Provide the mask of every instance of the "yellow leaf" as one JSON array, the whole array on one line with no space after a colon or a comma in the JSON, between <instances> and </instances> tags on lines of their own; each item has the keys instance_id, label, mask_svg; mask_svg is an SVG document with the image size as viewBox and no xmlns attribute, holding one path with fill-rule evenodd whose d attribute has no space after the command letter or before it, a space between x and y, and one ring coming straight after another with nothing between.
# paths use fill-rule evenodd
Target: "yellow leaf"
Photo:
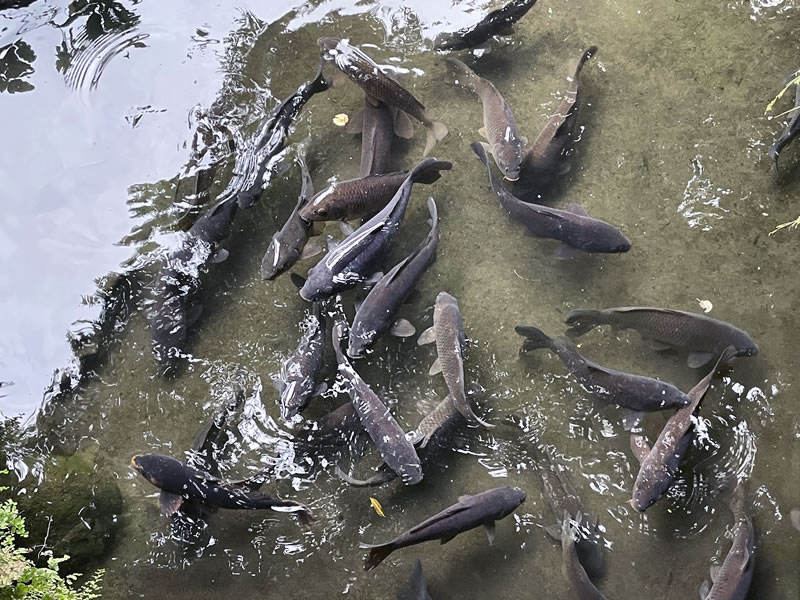
<instances>
[{"instance_id":1,"label":"yellow leaf","mask_svg":"<svg viewBox=\"0 0 800 600\"><path fill-rule=\"evenodd\" d=\"M333 119L334 124L341 127L346 125L348 123L349 119L348 115L344 113L340 113L335 115Z\"/></svg>"},{"instance_id":2,"label":"yellow leaf","mask_svg":"<svg viewBox=\"0 0 800 600\"><path fill-rule=\"evenodd\" d=\"M370 504L371 506L379 516L385 518L385 516L384 512L380 503L376 498L370 497Z\"/></svg>"}]
</instances>

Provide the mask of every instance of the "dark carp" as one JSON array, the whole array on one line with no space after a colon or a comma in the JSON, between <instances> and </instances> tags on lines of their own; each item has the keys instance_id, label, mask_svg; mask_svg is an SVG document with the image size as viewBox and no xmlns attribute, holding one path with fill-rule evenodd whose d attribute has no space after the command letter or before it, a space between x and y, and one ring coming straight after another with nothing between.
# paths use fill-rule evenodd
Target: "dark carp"
<instances>
[{"instance_id":1,"label":"dark carp","mask_svg":"<svg viewBox=\"0 0 800 600\"><path fill-rule=\"evenodd\" d=\"M333 329L332 338L337 359L339 372L347 384L347 390L360 421L380 453L383 460L407 485L419 484L423 477L421 462L412 443L408 440L404 432L382 401L370 388L350 364L342 349L342 343L346 337L345 328L340 318L336 320Z\"/></svg>"},{"instance_id":2,"label":"dark carp","mask_svg":"<svg viewBox=\"0 0 800 600\"><path fill-rule=\"evenodd\" d=\"M225 261L229 252L219 246L220 242L227 236L237 209L236 203L231 200L219 202L204 213L184 235L177 249L168 254L157 277L157 281L147 305L154 353L165 374L173 372L186 344L189 329L199 318L202 311L201 284L201 274L206 265Z\"/></svg>"},{"instance_id":3,"label":"dark carp","mask_svg":"<svg viewBox=\"0 0 800 600\"><path fill-rule=\"evenodd\" d=\"M366 280L374 271L377 264L383 257L402 221L410 198L413 185L421 174L427 173L434 167L438 170L446 170L452 167L451 163L430 158L420 162L408 175L389 203L373 217L347 237L308 272L308 277L300 291L300 295L306 300L312 301L328 297L338 292L352 287Z\"/></svg>"},{"instance_id":4,"label":"dark carp","mask_svg":"<svg viewBox=\"0 0 800 600\"><path fill-rule=\"evenodd\" d=\"M566 211L522 201L503 188L500 182L493 178L485 148L479 143L473 143L471 147L488 171L490 185L502 208L515 220L523 224L534 237L552 239L562 242L562 256L569 257L569 252L576 251L591 253L623 253L630 249L631 243L619 229L601 220L590 217L580 205L570 205Z\"/></svg>"},{"instance_id":5,"label":"dark carp","mask_svg":"<svg viewBox=\"0 0 800 600\"><path fill-rule=\"evenodd\" d=\"M455 406L464 417L470 427L480 426L491 429L495 426L480 419L474 412L466 397L463 361L466 348L466 341L461 314L457 300L446 292L440 292L437 297L434 309L433 326L421 334L418 340L419 345L436 342L437 358L430 370L431 376L441 372Z\"/></svg>"},{"instance_id":6,"label":"dark carp","mask_svg":"<svg viewBox=\"0 0 800 600\"><path fill-rule=\"evenodd\" d=\"M235 198L241 208L249 208L258 199L265 184L265 177L273 161L284 149L291 125L307 102L316 94L325 91L330 87L330 82L322 75L324 61L321 61L314 79L304 83L292 94L279 103L264 119L251 141L238 151L232 179L221 195L224 199Z\"/></svg>"},{"instance_id":7,"label":"dark carp","mask_svg":"<svg viewBox=\"0 0 800 600\"><path fill-rule=\"evenodd\" d=\"M758 353L758 346L746 332L728 323L699 314L669 309L645 307L622 307L600 310L584 309L574 310L567 314L565 321L569 327L566 333L570 338L576 338L601 325L611 325L613 329L635 329L657 349L677 348L689 351L687 365L693 368L699 368L719 356L727 346L732 345L736 348L737 356L751 356Z\"/></svg>"},{"instance_id":8,"label":"dark carp","mask_svg":"<svg viewBox=\"0 0 800 600\"><path fill-rule=\"evenodd\" d=\"M424 468L434 457L438 450L443 447L449 434L456 428L459 423L463 423L463 418L455 406L449 393L441 402L421 420L415 429L407 434L407 438L415 445L417 453ZM350 485L357 487L372 487L382 485L395 479L396 474L384 463L377 467L377 473L366 480L358 480L344 473L340 468L336 467L336 473L339 477ZM466 395L471 401L482 394L484 390L480 385L473 382L466 386Z\"/></svg>"},{"instance_id":9,"label":"dark carp","mask_svg":"<svg viewBox=\"0 0 800 600\"><path fill-rule=\"evenodd\" d=\"M332 37L321 37L318 41L324 59L333 60L337 67L364 91L370 98L400 110L422 123L427 131L427 141L423 156L427 156L438 141L442 140L448 133L447 128L442 123L429 120L426 114L424 105L405 88L382 70L379 65L361 50L349 44L349 40Z\"/></svg>"},{"instance_id":10,"label":"dark carp","mask_svg":"<svg viewBox=\"0 0 800 600\"><path fill-rule=\"evenodd\" d=\"M407 257L394 267L378 281L358 308L350 329L347 354L352 358L360 358L377 338L397 323L396 315L398 310L407 299L426 270L435 262L439 239L438 216L435 202L429 197L428 204L431 220L431 230L419 246ZM414 334L414 330L410 323L403 330L394 332L406 337Z\"/></svg>"},{"instance_id":11,"label":"dark carp","mask_svg":"<svg viewBox=\"0 0 800 600\"><path fill-rule=\"evenodd\" d=\"M349 120L345 128L348 133L355 135L360 134L362 143L361 152L359 177L387 172L391 156L391 147L395 136L405 139L413 137L413 125L408 117L404 112L386 105L366 96L364 109Z\"/></svg>"},{"instance_id":12,"label":"dark carp","mask_svg":"<svg viewBox=\"0 0 800 600\"><path fill-rule=\"evenodd\" d=\"M580 73L585 63L598 52L597 46L592 46L583 52L580 58L573 62L569 70L567 89L561 103L556 112L550 119L531 145L523 159L520 172L520 177L515 187L525 198L535 199L543 197L559 178L569 170L569 164L566 159L575 136L579 104L578 99L580 87Z\"/></svg>"},{"instance_id":13,"label":"dark carp","mask_svg":"<svg viewBox=\"0 0 800 600\"><path fill-rule=\"evenodd\" d=\"M774 173L778 175L778 158L783 149L791 143L800 133L800 85L795 85L795 100L790 119L784 130L770 147L768 153Z\"/></svg>"},{"instance_id":14,"label":"dark carp","mask_svg":"<svg viewBox=\"0 0 800 600\"><path fill-rule=\"evenodd\" d=\"M296 206L281 229L274 234L262 260L260 273L263 280L272 280L289 269L299 260L312 257L323 250L318 242L308 243L311 232L311 225L302 218L302 212L314 194L313 184L305 162L304 152L298 152L297 161L301 169L302 185Z\"/></svg>"},{"instance_id":15,"label":"dark carp","mask_svg":"<svg viewBox=\"0 0 800 600\"><path fill-rule=\"evenodd\" d=\"M311 398L323 392L326 388L325 384L317 385L317 381L324 362L326 331L324 312L320 302L314 302L308 315L303 324L304 332L295 352L282 363L279 375L273 381L280 394L280 410L283 419L291 419L305 408Z\"/></svg>"},{"instance_id":16,"label":"dark carp","mask_svg":"<svg viewBox=\"0 0 800 600\"><path fill-rule=\"evenodd\" d=\"M721 565L712 567L710 571L711 583L707 580L700 586L700 596L702 600L746 600L752 580L755 563L755 532L752 521L745 509L745 501L743 484L739 483L733 492L729 502L729 506L736 522L733 540L731 547Z\"/></svg>"},{"instance_id":17,"label":"dark carp","mask_svg":"<svg viewBox=\"0 0 800 600\"><path fill-rule=\"evenodd\" d=\"M493 543L495 536L495 522L508 516L525 501L526 495L522 490L512 487L502 487L488 490L475 495L459 497L458 502L410 529L391 541L383 544L360 544L360 548L369 549L369 553L365 563L365 570L371 570L378 566L383 560L396 550L428 541L439 540L445 544L461 533L483 525L486 529L489 543Z\"/></svg>"},{"instance_id":18,"label":"dark carp","mask_svg":"<svg viewBox=\"0 0 800 600\"><path fill-rule=\"evenodd\" d=\"M687 393L691 403L678 410L666 423L652 448L648 446L646 438L641 433L632 433L630 442L632 451L641 464L633 487L631 506L641 513L654 503L670 488L676 477L683 458L693 439L695 418L701 402L714 377L722 367L727 367L737 352L731 345L723 352L713 369Z\"/></svg>"},{"instance_id":19,"label":"dark carp","mask_svg":"<svg viewBox=\"0 0 800 600\"><path fill-rule=\"evenodd\" d=\"M409 174L408 170L397 172L366 176L361 178L337 182L315 195L301 211L300 216L307 221L318 221L353 220L373 215L385 207L392 199ZM429 164L427 168L417 172L415 183L432 184L441 178L440 170L448 168L450 163L435 162Z\"/></svg>"},{"instance_id":20,"label":"dark carp","mask_svg":"<svg viewBox=\"0 0 800 600\"><path fill-rule=\"evenodd\" d=\"M292 501L287 501L272 497L250 489L240 483L227 483L207 473L194 469L171 457L155 454L133 456L131 466L153 485L161 490L158 501L163 515L168 516L176 512L184 502L198 500L206 505L218 508L251 510L272 509L281 512L294 512L303 525L309 525L314 520L310 510L302 504Z\"/></svg>"},{"instance_id":21,"label":"dark carp","mask_svg":"<svg viewBox=\"0 0 800 600\"><path fill-rule=\"evenodd\" d=\"M446 59L447 66L457 84L477 94L483 103L483 126L479 132L488 140L489 147L496 164L507 180L515 181L519 178L526 140L520 135L518 126L509 105L491 82L479 76L460 60L451 57Z\"/></svg>"},{"instance_id":22,"label":"dark carp","mask_svg":"<svg viewBox=\"0 0 800 600\"><path fill-rule=\"evenodd\" d=\"M569 587L570 597L576 600L606 600L606 598L593 584L579 557L576 542L580 537L577 524L582 520L582 515L578 514L574 523L566 512L562 518L562 532L561 536L562 552L562 568Z\"/></svg>"},{"instance_id":23,"label":"dark carp","mask_svg":"<svg viewBox=\"0 0 800 600\"><path fill-rule=\"evenodd\" d=\"M556 355L587 390L600 400L637 412L648 412L686 406L690 401L689 397L673 385L653 378L616 371L603 367L584 358L570 341L563 337L551 338L536 327L528 326L516 326L515 330L517 334L526 338L519 352L527 352L539 349L548 349Z\"/></svg>"},{"instance_id":24,"label":"dark carp","mask_svg":"<svg viewBox=\"0 0 800 600\"><path fill-rule=\"evenodd\" d=\"M486 42L495 35L511 35L513 24L520 20L535 4L537 0L513 0L501 8L490 12L480 21L476 25L459 30L453 33L443 33L438 35L434 42L434 49L439 50L459 50L473 48Z\"/></svg>"}]
</instances>

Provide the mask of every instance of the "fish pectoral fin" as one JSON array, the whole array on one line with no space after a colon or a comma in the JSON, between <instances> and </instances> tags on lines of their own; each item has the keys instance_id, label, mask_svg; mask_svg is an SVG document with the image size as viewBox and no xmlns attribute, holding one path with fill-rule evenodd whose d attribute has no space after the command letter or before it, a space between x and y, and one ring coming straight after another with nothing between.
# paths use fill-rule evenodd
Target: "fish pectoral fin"
<instances>
[{"instance_id":1,"label":"fish pectoral fin","mask_svg":"<svg viewBox=\"0 0 800 600\"><path fill-rule=\"evenodd\" d=\"M300 260L302 260L316 256L323 252L324 248L323 244L319 238L313 238L305 244L300 255Z\"/></svg>"},{"instance_id":2,"label":"fish pectoral fin","mask_svg":"<svg viewBox=\"0 0 800 600\"><path fill-rule=\"evenodd\" d=\"M421 346L435 342L435 332L433 327L429 327L421 333L416 343Z\"/></svg>"},{"instance_id":3,"label":"fish pectoral fin","mask_svg":"<svg viewBox=\"0 0 800 600\"><path fill-rule=\"evenodd\" d=\"M328 384L325 382L323 382L316 386L314 392L314 396L320 396L325 393L328 389Z\"/></svg>"},{"instance_id":4,"label":"fish pectoral fin","mask_svg":"<svg viewBox=\"0 0 800 600\"><path fill-rule=\"evenodd\" d=\"M630 444L631 450L638 462L641 464L650 453L651 449L645 436L640 434L632 434L630 437Z\"/></svg>"},{"instance_id":5,"label":"fish pectoral fin","mask_svg":"<svg viewBox=\"0 0 800 600\"><path fill-rule=\"evenodd\" d=\"M716 582L718 577L721 570L721 566L720 565L712 564L709 569L711 580L711 581L715 583Z\"/></svg>"},{"instance_id":6,"label":"fish pectoral fin","mask_svg":"<svg viewBox=\"0 0 800 600\"><path fill-rule=\"evenodd\" d=\"M363 287L369 289L375 286L383 277L384 273L378 270L365 280L363 282Z\"/></svg>"},{"instance_id":7,"label":"fish pectoral fin","mask_svg":"<svg viewBox=\"0 0 800 600\"><path fill-rule=\"evenodd\" d=\"M440 361L438 357L437 357L431 366L428 373L430 377L438 374L442 372L442 366Z\"/></svg>"},{"instance_id":8,"label":"fish pectoral fin","mask_svg":"<svg viewBox=\"0 0 800 600\"><path fill-rule=\"evenodd\" d=\"M363 129L363 123L364 111L362 108L353 118L349 119L345 127L345 132L355 135L362 133Z\"/></svg>"},{"instance_id":9,"label":"fish pectoral fin","mask_svg":"<svg viewBox=\"0 0 800 600\"><path fill-rule=\"evenodd\" d=\"M224 262L229 256L229 251L223 248L219 248L209 257L208 262L211 264L216 264Z\"/></svg>"},{"instance_id":10,"label":"fish pectoral fin","mask_svg":"<svg viewBox=\"0 0 800 600\"><path fill-rule=\"evenodd\" d=\"M326 221L313 221L311 225L310 234L313 237L319 236L324 232L326 225Z\"/></svg>"},{"instance_id":11,"label":"fish pectoral fin","mask_svg":"<svg viewBox=\"0 0 800 600\"><path fill-rule=\"evenodd\" d=\"M630 431L639 427L644 419L645 413L642 411L636 411L630 410L623 416L622 420L623 426L625 431Z\"/></svg>"},{"instance_id":12,"label":"fish pectoral fin","mask_svg":"<svg viewBox=\"0 0 800 600\"><path fill-rule=\"evenodd\" d=\"M509 23L503 25L498 29L496 30L494 34L500 36L508 36L513 35L514 31L513 24Z\"/></svg>"},{"instance_id":13,"label":"fish pectoral fin","mask_svg":"<svg viewBox=\"0 0 800 600\"><path fill-rule=\"evenodd\" d=\"M342 233L347 236L351 235L355 230L353 226L346 221L342 220L343 221L339 221L339 227Z\"/></svg>"},{"instance_id":14,"label":"fish pectoral fin","mask_svg":"<svg viewBox=\"0 0 800 600\"><path fill-rule=\"evenodd\" d=\"M661 352L669 350L673 347L669 344L652 338L644 338L646 345L652 350L657 352Z\"/></svg>"},{"instance_id":15,"label":"fish pectoral fin","mask_svg":"<svg viewBox=\"0 0 800 600\"><path fill-rule=\"evenodd\" d=\"M484 523L484 527L486 531L487 536L489 545L493 545L496 537L496 532L495 521Z\"/></svg>"},{"instance_id":16,"label":"fish pectoral fin","mask_svg":"<svg viewBox=\"0 0 800 600\"><path fill-rule=\"evenodd\" d=\"M183 502L183 497L163 490L160 491L159 498L159 503L161 514L164 516L171 516L179 510Z\"/></svg>"},{"instance_id":17,"label":"fish pectoral fin","mask_svg":"<svg viewBox=\"0 0 800 600\"><path fill-rule=\"evenodd\" d=\"M699 595L701 600L705 600L708 596L710 592L710 585L708 580L705 580L701 585L699 589Z\"/></svg>"},{"instance_id":18,"label":"fish pectoral fin","mask_svg":"<svg viewBox=\"0 0 800 600\"><path fill-rule=\"evenodd\" d=\"M398 337L405 338L413 336L416 331L414 325L404 318L400 318L395 321L390 330L391 335Z\"/></svg>"},{"instance_id":19,"label":"fish pectoral fin","mask_svg":"<svg viewBox=\"0 0 800 600\"><path fill-rule=\"evenodd\" d=\"M452 533L454 534L447 534L441 538L441 545L443 545L447 543L453 539L455 537L456 537L457 533Z\"/></svg>"},{"instance_id":20,"label":"fish pectoral fin","mask_svg":"<svg viewBox=\"0 0 800 600\"><path fill-rule=\"evenodd\" d=\"M563 528L563 524L555 524L544 527L545 533L554 540L561 543L562 538Z\"/></svg>"},{"instance_id":21,"label":"fish pectoral fin","mask_svg":"<svg viewBox=\"0 0 800 600\"><path fill-rule=\"evenodd\" d=\"M394 115L394 132L397 137L404 139L411 139L414 135L414 129L412 121L406 112L398 109Z\"/></svg>"},{"instance_id":22,"label":"fish pectoral fin","mask_svg":"<svg viewBox=\"0 0 800 600\"><path fill-rule=\"evenodd\" d=\"M710 352L690 352L687 358L687 366L690 368L699 368L706 364L714 358L714 354Z\"/></svg>"},{"instance_id":23,"label":"fish pectoral fin","mask_svg":"<svg viewBox=\"0 0 800 600\"><path fill-rule=\"evenodd\" d=\"M488 134L487 130L485 126L483 126L478 129L478 134L483 137L483 138L488 139Z\"/></svg>"},{"instance_id":24,"label":"fish pectoral fin","mask_svg":"<svg viewBox=\"0 0 800 600\"><path fill-rule=\"evenodd\" d=\"M463 495L458 497L458 502L463 503L467 502L474 496L468 495Z\"/></svg>"},{"instance_id":25,"label":"fish pectoral fin","mask_svg":"<svg viewBox=\"0 0 800 600\"><path fill-rule=\"evenodd\" d=\"M577 258L584 255L585 253L565 243L561 242L557 246L553 253L554 258L558 260L568 260Z\"/></svg>"}]
</instances>

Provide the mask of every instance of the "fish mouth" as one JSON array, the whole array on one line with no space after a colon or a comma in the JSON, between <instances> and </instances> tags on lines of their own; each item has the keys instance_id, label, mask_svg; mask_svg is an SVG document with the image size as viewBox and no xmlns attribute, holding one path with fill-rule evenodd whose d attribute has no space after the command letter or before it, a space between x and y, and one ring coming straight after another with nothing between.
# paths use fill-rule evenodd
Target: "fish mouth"
<instances>
[{"instance_id":1,"label":"fish mouth","mask_svg":"<svg viewBox=\"0 0 800 600\"><path fill-rule=\"evenodd\" d=\"M513 178L506 175L505 174L504 179L508 181L515 182L519 180L520 178L520 176L518 175L514 178Z\"/></svg>"},{"instance_id":2,"label":"fish mouth","mask_svg":"<svg viewBox=\"0 0 800 600\"><path fill-rule=\"evenodd\" d=\"M140 458L140 455L135 455L131 458L130 462L130 466L133 468L138 470L138 466L136 462L137 459Z\"/></svg>"}]
</instances>

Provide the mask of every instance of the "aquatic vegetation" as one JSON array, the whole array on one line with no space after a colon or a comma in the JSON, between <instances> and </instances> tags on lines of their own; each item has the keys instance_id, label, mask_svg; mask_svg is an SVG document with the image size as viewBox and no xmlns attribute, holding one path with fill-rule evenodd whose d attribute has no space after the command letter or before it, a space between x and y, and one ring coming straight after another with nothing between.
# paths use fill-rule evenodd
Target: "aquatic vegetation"
<instances>
[{"instance_id":1,"label":"aquatic vegetation","mask_svg":"<svg viewBox=\"0 0 800 600\"><path fill-rule=\"evenodd\" d=\"M774 230L770 231L768 235L771 236L781 230L786 228L790 229L797 229L800 225L800 216L792 221L786 222L778 225Z\"/></svg>"},{"instance_id":2,"label":"aquatic vegetation","mask_svg":"<svg viewBox=\"0 0 800 600\"><path fill-rule=\"evenodd\" d=\"M55 557L50 555L45 567L37 567L30 557L30 550L18 545L21 538L28 538L25 519L21 513L17 504L13 499L8 499L0 505L0 600L20 599L65 600L89 600L101 597L101 586L104 570L97 570L82 586L75 585L81 574L73 573L63 575L59 574L59 565L70 558L69 556ZM0 492L5 491L6 487L0 487Z\"/></svg>"}]
</instances>

